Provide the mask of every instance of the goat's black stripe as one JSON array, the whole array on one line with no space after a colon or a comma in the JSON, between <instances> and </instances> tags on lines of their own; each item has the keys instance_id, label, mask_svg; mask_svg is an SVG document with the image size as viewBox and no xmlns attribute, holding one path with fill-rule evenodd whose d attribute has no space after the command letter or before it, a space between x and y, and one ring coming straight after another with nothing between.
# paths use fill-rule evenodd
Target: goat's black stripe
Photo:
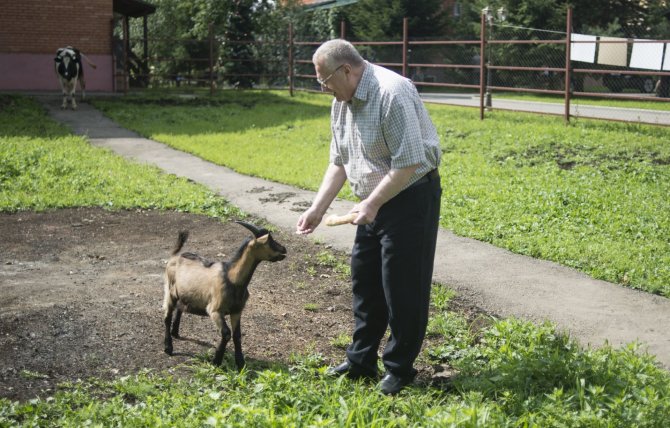
<instances>
[{"instance_id":1,"label":"goat's black stripe","mask_svg":"<svg viewBox=\"0 0 670 428\"><path fill-rule=\"evenodd\" d=\"M188 252L186 252L181 254L181 257L183 257L190 260L199 261L201 262L203 266L208 268L212 266L214 262L203 258L200 256L196 254Z\"/></svg>"}]
</instances>

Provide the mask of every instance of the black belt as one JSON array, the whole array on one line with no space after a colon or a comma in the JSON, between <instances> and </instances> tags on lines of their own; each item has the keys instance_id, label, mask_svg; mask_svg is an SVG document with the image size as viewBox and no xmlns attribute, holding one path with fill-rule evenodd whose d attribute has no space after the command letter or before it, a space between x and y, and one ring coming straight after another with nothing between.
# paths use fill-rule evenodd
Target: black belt
<instances>
[{"instance_id":1,"label":"black belt","mask_svg":"<svg viewBox=\"0 0 670 428\"><path fill-rule=\"evenodd\" d=\"M436 180L439 180L439 173L437 168L432 170L426 174L418 180L406 188L409 188L425 183Z\"/></svg>"}]
</instances>

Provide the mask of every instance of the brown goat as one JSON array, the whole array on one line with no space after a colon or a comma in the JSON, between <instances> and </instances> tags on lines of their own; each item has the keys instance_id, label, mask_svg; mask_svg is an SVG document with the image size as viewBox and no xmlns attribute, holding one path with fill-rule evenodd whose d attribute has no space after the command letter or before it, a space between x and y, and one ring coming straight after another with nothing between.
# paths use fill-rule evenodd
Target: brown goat
<instances>
[{"instance_id":1,"label":"brown goat","mask_svg":"<svg viewBox=\"0 0 670 428\"><path fill-rule=\"evenodd\" d=\"M221 335L213 361L215 365L221 364L226 346L231 337L231 331L224 318L229 314L235 351L235 360L237 368L241 370L245 363L241 347L241 332L240 317L249 296L248 285L255 270L259 263L264 260L274 262L282 260L286 257L286 248L274 240L268 230L238 220L237 223L251 231L254 236L246 240L229 262L212 262L204 259L196 254L186 252L179 254L188 237L188 231L180 231L177 243L167 264L165 275L164 296L165 352L171 356L173 352L172 337L179 338L179 327L182 313L186 312L202 316L209 316L215 323Z\"/></svg>"}]
</instances>

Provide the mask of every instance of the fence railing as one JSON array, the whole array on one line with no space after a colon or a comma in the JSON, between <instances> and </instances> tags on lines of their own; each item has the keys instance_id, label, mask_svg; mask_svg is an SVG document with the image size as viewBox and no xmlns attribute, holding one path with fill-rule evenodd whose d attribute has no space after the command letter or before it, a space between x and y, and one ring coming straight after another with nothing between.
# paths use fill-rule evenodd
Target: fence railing
<instances>
[{"instance_id":1,"label":"fence railing","mask_svg":"<svg viewBox=\"0 0 670 428\"><path fill-rule=\"evenodd\" d=\"M407 18L403 22L402 41L351 41L369 61L392 69L413 80L419 91L453 92L469 94L477 98L481 119L494 106L492 99L503 93L526 93L559 98L563 105L562 114L566 121L580 114L571 108L571 103L585 98L661 103L670 102L670 40L641 40L588 36L572 33L572 12L569 8L564 31L557 31L526 28L493 21L482 13L480 25L480 38L473 40L414 40L409 37ZM285 35L275 35L273 40L230 41L210 31L207 39L170 41L150 39L148 43L172 43L174 56L167 58L150 57L134 61L140 65L130 67L134 57L126 50L130 43L123 43L123 53L116 58L118 73L126 84L120 89L125 90L132 86L207 86L212 93L219 87L236 83L288 88L291 94L296 90L320 90L311 61L312 52L324 41L296 40L290 25ZM226 54L237 47L246 49L247 57L241 58ZM346 28L342 22L339 36L346 39ZM632 114L629 121L637 121L638 117ZM625 120L618 116L609 119Z\"/></svg>"}]
</instances>

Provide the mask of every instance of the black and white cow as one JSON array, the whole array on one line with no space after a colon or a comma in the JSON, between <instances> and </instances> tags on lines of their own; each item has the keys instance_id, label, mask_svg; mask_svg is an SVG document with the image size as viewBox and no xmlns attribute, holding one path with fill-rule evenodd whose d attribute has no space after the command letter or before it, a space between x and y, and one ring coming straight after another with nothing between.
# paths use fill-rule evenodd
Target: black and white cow
<instances>
[{"instance_id":1,"label":"black and white cow","mask_svg":"<svg viewBox=\"0 0 670 428\"><path fill-rule=\"evenodd\" d=\"M80 59L84 58L89 65L96 69L95 64L91 63L79 50L69 46L58 49L55 58L55 70L61 86L63 95L63 101L61 107L66 109L69 96L73 110L77 108L75 97L75 93L77 81L79 81L82 92L82 101L85 97L85 83L82 63Z\"/></svg>"}]
</instances>

